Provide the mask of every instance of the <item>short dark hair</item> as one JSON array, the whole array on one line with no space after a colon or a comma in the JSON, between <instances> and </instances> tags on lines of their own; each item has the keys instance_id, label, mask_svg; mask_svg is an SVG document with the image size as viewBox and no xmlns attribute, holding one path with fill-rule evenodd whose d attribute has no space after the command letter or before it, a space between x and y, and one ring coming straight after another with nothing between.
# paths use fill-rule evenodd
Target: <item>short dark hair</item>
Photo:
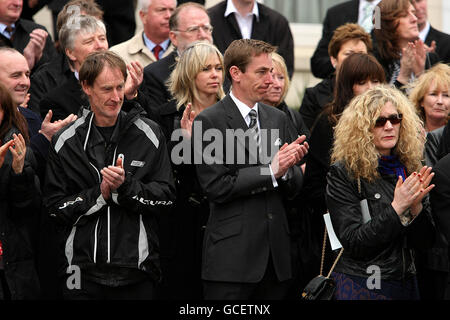
<instances>
[{"instance_id":1,"label":"short dark hair","mask_svg":"<svg viewBox=\"0 0 450 320\"><path fill-rule=\"evenodd\" d=\"M262 54L270 54L276 51L277 47L271 45L265 42L260 40L250 39L239 39L232 42L227 49L224 54L224 63L227 76L231 82L232 79L229 71L232 66L236 66L243 72L245 72L248 65L253 57L256 57Z\"/></svg>"},{"instance_id":2,"label":"short dark hair","mask_svg":"<svg viewBox=\"0 0 450 320\"><path fill-rule=\"evenodd\" d=\"M103 51L101 52L96 52L89 54L81 66L79 73L79 81L90 87L92 87L96 79L103 70L106 64L111 68L120 70L124 78L125 82L127 78L127 70L126 65L122 58L116 54L110 51Z\"/></svg>"},{"instance_id":3,"label":"short dark hair","mask_svg":"<svg viewBox=\"0 0 450 320\"><path fill-rule=\"evenodd\" d=\"M335 88L334 89L334 99L330 104L325 107L324 112L328 113L328 118L333 125L337 123L343 111L354 97L353 86L361 81L369 79L372 81L376 80L382 83L386 82L384 69L375 57L369 54L361 53L353 53L344 60L337 71Z\"/></svg>"}]
</instances>

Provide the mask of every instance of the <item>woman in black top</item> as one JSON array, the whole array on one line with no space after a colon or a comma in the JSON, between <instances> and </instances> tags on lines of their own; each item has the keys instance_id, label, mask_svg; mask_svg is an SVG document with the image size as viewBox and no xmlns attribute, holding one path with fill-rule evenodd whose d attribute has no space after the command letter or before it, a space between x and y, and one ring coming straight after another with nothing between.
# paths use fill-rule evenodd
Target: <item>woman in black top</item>
<instances>
[{"instance_id":1,"label":"woman in black top","mask_svg":"<svg viewBox=\"0 0 450 320\"><path fill-rule=\"evenodd\" d=\"M178 62L168 81L168 88L175 99L160 107L160 124L168 142L168 146L177 188L177 202L171 214L161 219L161 233L160 238L162 267L163 271L163 283L160 297L164 299L202 299L201 266L201 256L203 233L209 214L209 207L208 202L198 182L191 155L182 152L192 149L190 141L193 120L201 111L219 101L225 95L222 87L224 75L223 57L216 47L208 43L202 42L196 42L186 48Z\"/></svg>"}]
</instances>

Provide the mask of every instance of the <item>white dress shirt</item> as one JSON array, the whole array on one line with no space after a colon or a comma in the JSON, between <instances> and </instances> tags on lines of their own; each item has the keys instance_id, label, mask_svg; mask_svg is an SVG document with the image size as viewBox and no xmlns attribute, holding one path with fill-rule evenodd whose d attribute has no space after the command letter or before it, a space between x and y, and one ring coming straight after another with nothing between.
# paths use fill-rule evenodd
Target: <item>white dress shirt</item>
<instances>
[{"instance_id":1,"label":"white dress shirt","mask_svg":"<svg viewBox=\"0 0 450 320\"><path fill-rule=\"evenodd\" d=\"M254 14L259 22L259 8L255 0L253 7L253 11L245 16L243 16L239 13L231 0L227 0L227 5L224 16L226 17L231 14L234 13L236 19L241 32L242 38L245 39L250 39L251 37L253 21L253 16Z\"/></svg>"},{"instance_id":2,"label":"white dress shirt","mask_svg":"<svg viewBox=\"0 0 450 320\"><path fill-rule=\"evenodd\" d=\"M258 104L257 102L253 107L253 108L248 107L247 105L238 99L233 95L232 91L230 91L230 96L231 98L238 108L243 118L247 125L248 127L249 125L251 120L249 114L251 110L256 110L258 116ZM271 166L269 164L269 168L271 175L273 185L275 188L278 187L278 184L272 170ZM257 115L257 122L259 133L261 128L260 129L259 115L258 117ZM286 173L282 178L286 179Z\"/></svg>"},{"instance_id":3,"label":"white dress shirt","mask_svg":"<svg viewBox=\"0 0 450 320\"><path fill-rule=\"evenodd\" d=\"M419 37L424 43L425 41L425 40L430 30L431 25L430 24L427 20L425 28L419 33Z\"/></svg>"},{"instance_id":4,"label":"white dress shirt","mask_svg":"<svg viewBox=\"0 0 450 320\"><path fill-rule=\"evenodd\" d=\"M358 21L358 25L365 27L364 26L365 12L364 12L367 5L369 5L373 8L382 0L376 0L370 1L364 0L360 0L359 2ZM373 25L370 27L373 28Z\"/></svg>"}]
</instances>

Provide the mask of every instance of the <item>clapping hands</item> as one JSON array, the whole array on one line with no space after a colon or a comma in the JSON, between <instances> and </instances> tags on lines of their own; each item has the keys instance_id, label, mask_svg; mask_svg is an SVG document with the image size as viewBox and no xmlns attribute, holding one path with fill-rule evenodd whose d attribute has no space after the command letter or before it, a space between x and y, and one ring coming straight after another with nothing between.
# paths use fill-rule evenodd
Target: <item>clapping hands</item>
<instances>
[{"instance_id":1,"label":"clapping hands","mask_svg":"<svg viewBox=\"0 0 450 320\"><path fill-rule=\"evenodd\" d=\"M392 204L392 206L398 215L402 215L409 207L411 210L411 214L414 216L418 215L422 209L422 199L434 188L434 184L430 185L432 179L434 175L431 171L431 167L424 166L418 173L414 172L403 181L399 176L394 193L394 198Z\"/></svg>"}]
</instances>

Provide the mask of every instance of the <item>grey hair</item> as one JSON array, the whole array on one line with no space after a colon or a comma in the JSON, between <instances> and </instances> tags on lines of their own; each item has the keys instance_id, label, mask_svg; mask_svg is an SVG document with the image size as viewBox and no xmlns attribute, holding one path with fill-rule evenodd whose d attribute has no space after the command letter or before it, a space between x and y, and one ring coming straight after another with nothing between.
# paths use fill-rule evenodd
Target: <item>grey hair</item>
<instances>
[{"instance_id":1,"label":"grey hair","mask_svg":"<svg viewBox=\"0 0 450 320\"><path fill-rule=\"evenodd\" d=\"M147 12L148 10L148 8L151 4L152 0L138 0L138 4L137 5L138 11Z\"/></svg>"},{"instance_id":2,"label":"grey hair","mask_svg":"<svg viewBox=\"0 0 450 320\"><path fill-rule=\"evenodd\" d=\"M81 33L95 33L99 28L106 34L106 27L102 21L92 16L81 15L72 19L68 19L59 32L59 39L61 48L65 52L66 49L73 49L75 40L77 36Z\"/></svg>"},{"instance_id":3,"label":"grey hair","mask_svg":"<svg viewBox=\"0 0 450 320\"><path fill-rule=\"evenodd\" d=\"M139 13L141 11L145 13L148 11L148 7L151 5L152 1L153 0L138 0L138 2L137 7ZM177 0L172 0L176 3L174 4L177 5Z\"/></svg>"}]
</instances>

